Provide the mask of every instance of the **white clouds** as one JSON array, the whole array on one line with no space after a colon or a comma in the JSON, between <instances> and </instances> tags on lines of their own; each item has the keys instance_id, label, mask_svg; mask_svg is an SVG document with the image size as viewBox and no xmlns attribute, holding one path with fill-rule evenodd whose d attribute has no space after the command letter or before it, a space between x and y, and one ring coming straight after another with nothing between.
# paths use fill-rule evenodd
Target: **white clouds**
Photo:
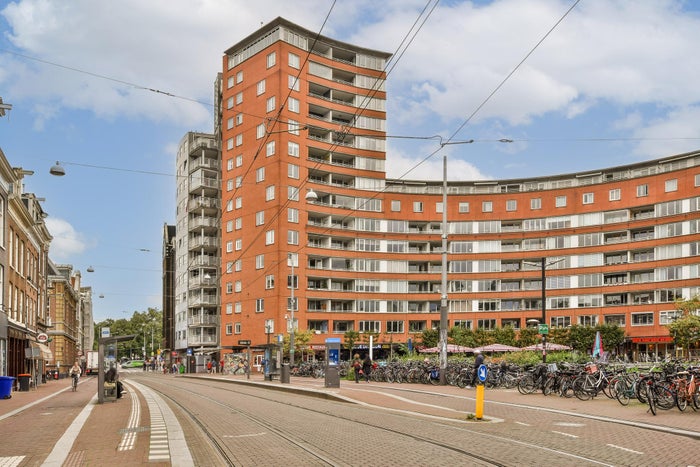
<instances>
[{"instance_id":1,"label":"white clouds","mask_svg":"<svg viewBox=\"0 0 700 467\"><path fill-rule=\"evenodd\" d=\"M669 155L682 153L697 150L700 142L700 106L690 106L673 110L662 117L654 120L645 125L638 128L634 131L634 137L641 139L634 153L645 159L650 158L659 158Z\"/></svg>"},{"instance_id":2,"label":"white clouds","mask_svg":"<svg viewBox=\"0 0 700 467\"><path fill-rule=\"evenodd\" d=\"M48 229L53 238L51 245L51 250L50 255L53 260L60 261L66 260L76 255L83 253L87 248L87 244L82 234L76 231L70 223L62 219L49 217L45 221Z\"/></svg>"}]
</instances>

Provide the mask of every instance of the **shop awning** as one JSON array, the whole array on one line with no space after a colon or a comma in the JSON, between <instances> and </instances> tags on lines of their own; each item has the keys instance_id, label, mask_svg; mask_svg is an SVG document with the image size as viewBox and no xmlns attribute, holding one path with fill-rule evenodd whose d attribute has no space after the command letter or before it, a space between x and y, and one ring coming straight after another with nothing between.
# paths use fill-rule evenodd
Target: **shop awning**
<instances>
[{"instance_id":1,"label":"shop awning","mask_svg":"<svg viewBox=\"0 0 700 467\"><path fill-rule=\"evenodd\" d=\"M33 350L32 355L33 353L33 358L47 360L52 360L53 356L52 352L48 346L44 344L35 342L31 342L31 346Z\"/></svg>"},{"instance_id":2,"label":"shop awning","mask_svg":"<svg viewBox=\"0 0 700 467\"><path fill-rule=\"evenodd\" d=\"M650 337L633 337L632 340L633 343L673 343L673 338L669 336L652 336Z\"/></svg>"}]
</instances>

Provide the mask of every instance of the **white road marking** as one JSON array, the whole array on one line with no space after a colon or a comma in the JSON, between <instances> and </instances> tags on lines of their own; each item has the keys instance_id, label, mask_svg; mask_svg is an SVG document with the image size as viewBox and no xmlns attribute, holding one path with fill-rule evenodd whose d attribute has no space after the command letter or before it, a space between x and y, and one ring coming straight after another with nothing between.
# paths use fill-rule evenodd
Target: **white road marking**
<instances>
[{"instance_id":1,"label":"white road marking","mask_svg":"<svg viewBox=\"0 0 700 467\"><path fill-rule=\"evenodd\" d=\"M579 438L579 436L563 432L555 431L554 430L551 432L556 433L565 436L573 438Z\"/></svg>"},{"instance_id":2,"label":"white road marking","mask_svg":"<svg viewBox=\"0 0 700 467\"><path fill-rule=\"evenodd\" d=\"M74 420L57 442L51 452L45 460L42 466L49 467L61 467L70 452L74 442L77 438L83 426L87 420L96 403L98 395L96 393Z\"/></svg>"},{"instance_id":3,"label":"white road marking","mask_svg":"<svg viewBox=\"0 0 700 467\"><path fill-rule=\"evenodd\" d=\"M12 456L8 457L0 457L0 467L15 467L20 465L23 460L24 460L25 456Z\"/></svg>"},{"instance_id":4,"label":"white road marking","mask_svg":"<svg viewBox=\"0 0 700 467\"><path fill-rule=\"evenodd\" d=\"M607 444L607 446L622 450L628 452L636 454L643 455L644 453L642 452L616 445L612 444Z\"/></svg>"}]
</instances>

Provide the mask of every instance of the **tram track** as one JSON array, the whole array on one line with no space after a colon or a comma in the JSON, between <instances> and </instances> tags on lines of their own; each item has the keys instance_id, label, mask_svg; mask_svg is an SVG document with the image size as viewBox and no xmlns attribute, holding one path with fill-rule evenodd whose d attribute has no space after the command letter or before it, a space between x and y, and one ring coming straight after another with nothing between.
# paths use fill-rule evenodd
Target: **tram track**
<instances>
[{"instance_id":1,"label":"tram track","mask_svg":"<svg viewBox=\"0 0 700 467\"><path fill-rule=\"evenodd\" d=\"M224 410L242 417L264 430L268 431L293 446L304 451L320 465L343 465L349 462L330 458L327 453L327 448L293 435L287 430L277 426L255 411L242 409L240 404L234 405L224 401L246 397L296 409L307 413L329 418L335 421L330 423L354 423L358 430L376 430L380 433L407 438L415 445L430 452L436 449L447 451L470 459L470 464L495 466L510 465L485 454L491 451L482 449L476 452L446 441L437 440L432 437L409 431L407 427L399 429L387 426L385 417L382 423L378 423L333 413L324 408L317 409L311 406L293 402L291 397L284 401L279 401L279 393L245 387L209 380L186 381L180 380L178 386L162 384L157 380L146 379L142 382L157 390L180 410L193 420L209 441L224 463L230 465L237 465L235 457L231 455L227 442L221 436L216 427L211 427L196 410L192 410L180 401L194 393L220 410ZM445 428L457 428L471 436L481 436L497 442L516 443L524 447L534 448L578 462L600 465L609 465L604 462L567 452L525 443L511 438L469 430L465 430L456 423L449 425L443 422L434 424ZM203 395L201 390L204 386L212 391L221 391L220 395ZM408 414L393 413L391 417L402 417L416 420Z\"/></svg>"}]
</instances>

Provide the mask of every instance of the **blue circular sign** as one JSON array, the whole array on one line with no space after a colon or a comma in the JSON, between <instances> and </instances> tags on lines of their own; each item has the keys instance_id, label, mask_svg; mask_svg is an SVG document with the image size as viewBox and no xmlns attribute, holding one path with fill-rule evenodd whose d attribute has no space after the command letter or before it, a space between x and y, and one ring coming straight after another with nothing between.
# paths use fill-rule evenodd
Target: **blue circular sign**
<instances>
[{"instance_id":1,"label":"blue circular sign","mask_svg":"<svg viewBox=\"0 0 700 467\"><path fill-rule=\"evenodd\" d=\"M484 382L487 378L488 370L487 366L483 364L482 364L478 367L477 374L478 378L480 382Z\"/></svg>"}]
</instances>

